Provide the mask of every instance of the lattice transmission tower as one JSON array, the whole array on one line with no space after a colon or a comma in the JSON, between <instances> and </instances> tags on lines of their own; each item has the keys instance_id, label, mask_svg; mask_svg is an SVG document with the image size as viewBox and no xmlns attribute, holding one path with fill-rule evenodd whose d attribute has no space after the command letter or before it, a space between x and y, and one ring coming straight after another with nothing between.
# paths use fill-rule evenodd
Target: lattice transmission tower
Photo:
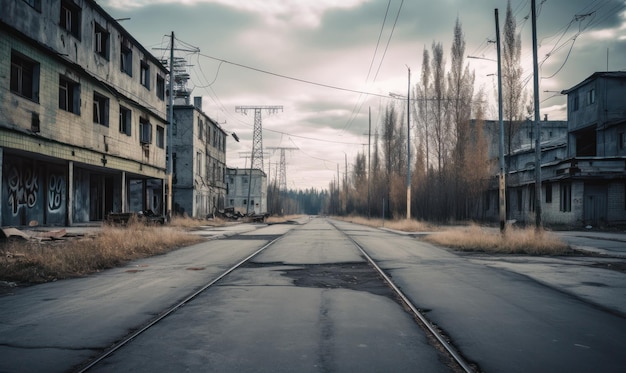
<instances>
[{"instance_id":1,"label":"lattice transmission tower","mask_svg":"<svg viewBox=\"0 0 626 373\"><path fill-rule=\"evenodd\" d=\"M264 171L263 150L262 127L262 111L265 110L270 114L272 114L283 110L283 106L236 106L236 112L240 112L246 116L249 110L254 110L253 147L252 145L251 162L251 169L259 169Z\"/></svg>"},{"instance_id":2,"label":"lattice transmission tower","mask_svg":"<svg viewBox=\"0 0 626 373\"><path fill-rule=\"evenodd\" d=\"M286 164L285 150L298 150L298 147L271 147L267 149L274 150L280 150L280 160L279 164L278 181L279 189L282 193L287 191Z\"/></svg>"}]
</instances>

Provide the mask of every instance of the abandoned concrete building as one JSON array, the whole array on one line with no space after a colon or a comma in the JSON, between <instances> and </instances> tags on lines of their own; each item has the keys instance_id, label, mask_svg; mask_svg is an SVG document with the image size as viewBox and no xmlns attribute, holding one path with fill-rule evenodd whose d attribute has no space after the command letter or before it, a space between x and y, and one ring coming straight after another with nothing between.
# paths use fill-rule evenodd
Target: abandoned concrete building
<instances>
[{"instance_id":1,"label":"abandoned concrete building","mask_svg":"<svg viewBox=\"0 0 626 373\"><path fill-rule=\"evenodd\" d=\"M20 226L35 222L44 225L69 225L105 219L107 213L150 210L158 214L164 213L166 162L166 116L165 85L167 69L93 0L0 0L0 85L6 88L0 91L0 162L2 181L0 192L0 225Z\"/></svg>"},{"instance_id":2,"label":"abandoned concrete building","mask_svg":"<svg viewBox=\"0 0 626 373\"><path fill-rule=\"evenodd\" d=\"M245 169L233 168L227 168L227 181L228 185L227 202L226 207L233 208L237 211L243 214L262 214L267 213L267 177L264 171L257 169L243 168Z\"/></svg>"},{"instance_id":3,"label":"abandoned concrete building","mask_svg":"<svg viewBox=\"0 0 626 373\"><path fill-rule=\"evenodd\" d=\"M567 96L567 131L561 136L545 138L546 127L542 127L541 160L542 200L542 219L544 223L571 226L600 226L626 223L626 102L623 98L626 94L626 72L597 72L575 86L562 92ZM535 221L535 170L534 149L522 146L508 155L507 190L507 218L529 223ZM485 209L490 218L497 219L498 207L497 185L486 194Z\"/></svg>"},{"instance_id":4,"label":"abandoned concrete building","mask_svg":"<svg viewBox=\"0 0 626 373\"><path fill-rule=\"evenodd\" d=\"M202 97L194 97L194 104L190 106L188 96L180 93L185 89L177 89L175 94L174 115L172 130L173 192L173 212L180 215L184 214L197 218L203 218L225 208L226 188L225 174L226 170L226 133L217 122L213 120L202 111Z\"/></svg>"}]
</instances>

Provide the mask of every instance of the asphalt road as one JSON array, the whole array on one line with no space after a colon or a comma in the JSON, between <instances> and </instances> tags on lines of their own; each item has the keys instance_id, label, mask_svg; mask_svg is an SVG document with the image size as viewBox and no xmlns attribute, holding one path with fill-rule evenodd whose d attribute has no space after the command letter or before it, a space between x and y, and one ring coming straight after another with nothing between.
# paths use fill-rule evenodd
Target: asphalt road
<instances>
[{"instance_id":1,"label":"asphalt road","mask_svg":"<svg viewBox=\"0 0 626 373\"><path fill-rule=\"evenodd\" d=\"M284 237L243 268L225 277L221 282L103 361L95 371L235 371L240 372L447 371L441 355L431 346L422 331L369 272L355 248L323 218L300 225L243 225L198 233L206 235L224 235L233 237L210 241L82 279L61 281L22 289L0 297L0 372L67 372L200 287L275 237ZM336 221L336 225L359 242L420 309L449 337L460 352L486 372L589 372L623 372L626 365L626 274L608 269L605 264L623 259L579 257L555 258L513 256L463 255L419 241L412 237Z\"/></svg>"}]
</instances>

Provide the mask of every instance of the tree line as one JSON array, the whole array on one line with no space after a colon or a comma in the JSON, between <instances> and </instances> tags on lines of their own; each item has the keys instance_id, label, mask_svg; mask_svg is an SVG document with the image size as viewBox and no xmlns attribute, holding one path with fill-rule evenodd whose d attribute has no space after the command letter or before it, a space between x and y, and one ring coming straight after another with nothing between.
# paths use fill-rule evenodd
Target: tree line
<instances>
[{"instance_id":1,"label":"tree line","mask_svg":"<svg viewBox=\"0 0 626 373\"><path fill-rule=\"evenodd\" d=\"M482 89L475 92L475 75L466 60L465 41L460 20L456 19L448 64L442 43L436 41L422 52L420 81L410 88L410 99L391 102L386 106L377 130L373 135L371 155L365 152L357 154L343 180L330 181L328 191L307 190L303 192L288 192L280 199L284 213L315 213L393 218L407 217L407 172L410 167L411 218L439 222L481 218L485 193L490 183L496 183L498 158L489 158L488 149L491 139L484 129L488 98ZM511 150L511 140L519 129L515 124L521 122L525 98L521 64L521 36L517 33L515 20L509 2L503 32L502 74L503 116L506 124L505 145L508 154ZM411 118L410 129L407 132L407 109Z\"/></svg>"}]
</instances>

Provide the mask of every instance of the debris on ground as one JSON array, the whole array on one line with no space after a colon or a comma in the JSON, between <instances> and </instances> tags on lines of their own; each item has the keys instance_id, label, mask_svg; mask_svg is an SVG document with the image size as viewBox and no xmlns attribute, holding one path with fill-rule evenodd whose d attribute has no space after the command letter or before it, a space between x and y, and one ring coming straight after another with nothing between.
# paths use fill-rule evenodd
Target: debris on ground
<instances>
[{"instance_id":1,"label":"debris on ground","mask_svg":"<svg viewBox=\"0 0 626 373\"><path fill-rule=\"evenodd\" d=\"M62 239L67 233L65 229L56 230L52 231L25 231L12 227L4 227L0 229L2 233L0 237L5 239L14 238L21 238L27 240L35 239L36 240L43 241L59 239Z\"/></svg>"},{"instance_id":2,"label":"debris on ground","mask_svg":"<svg viewBox=\"0 0 626 373\"><path fill-rule=\"evenodd\" d=\"M143 210L145 211L122 213L111 213L107 214L105 220L110 223L126 225L130 221L134 220L150 224L150 223L154 223L165 224L165 216L156 214L150 210Z\"/></svg>"}]
</instances>

